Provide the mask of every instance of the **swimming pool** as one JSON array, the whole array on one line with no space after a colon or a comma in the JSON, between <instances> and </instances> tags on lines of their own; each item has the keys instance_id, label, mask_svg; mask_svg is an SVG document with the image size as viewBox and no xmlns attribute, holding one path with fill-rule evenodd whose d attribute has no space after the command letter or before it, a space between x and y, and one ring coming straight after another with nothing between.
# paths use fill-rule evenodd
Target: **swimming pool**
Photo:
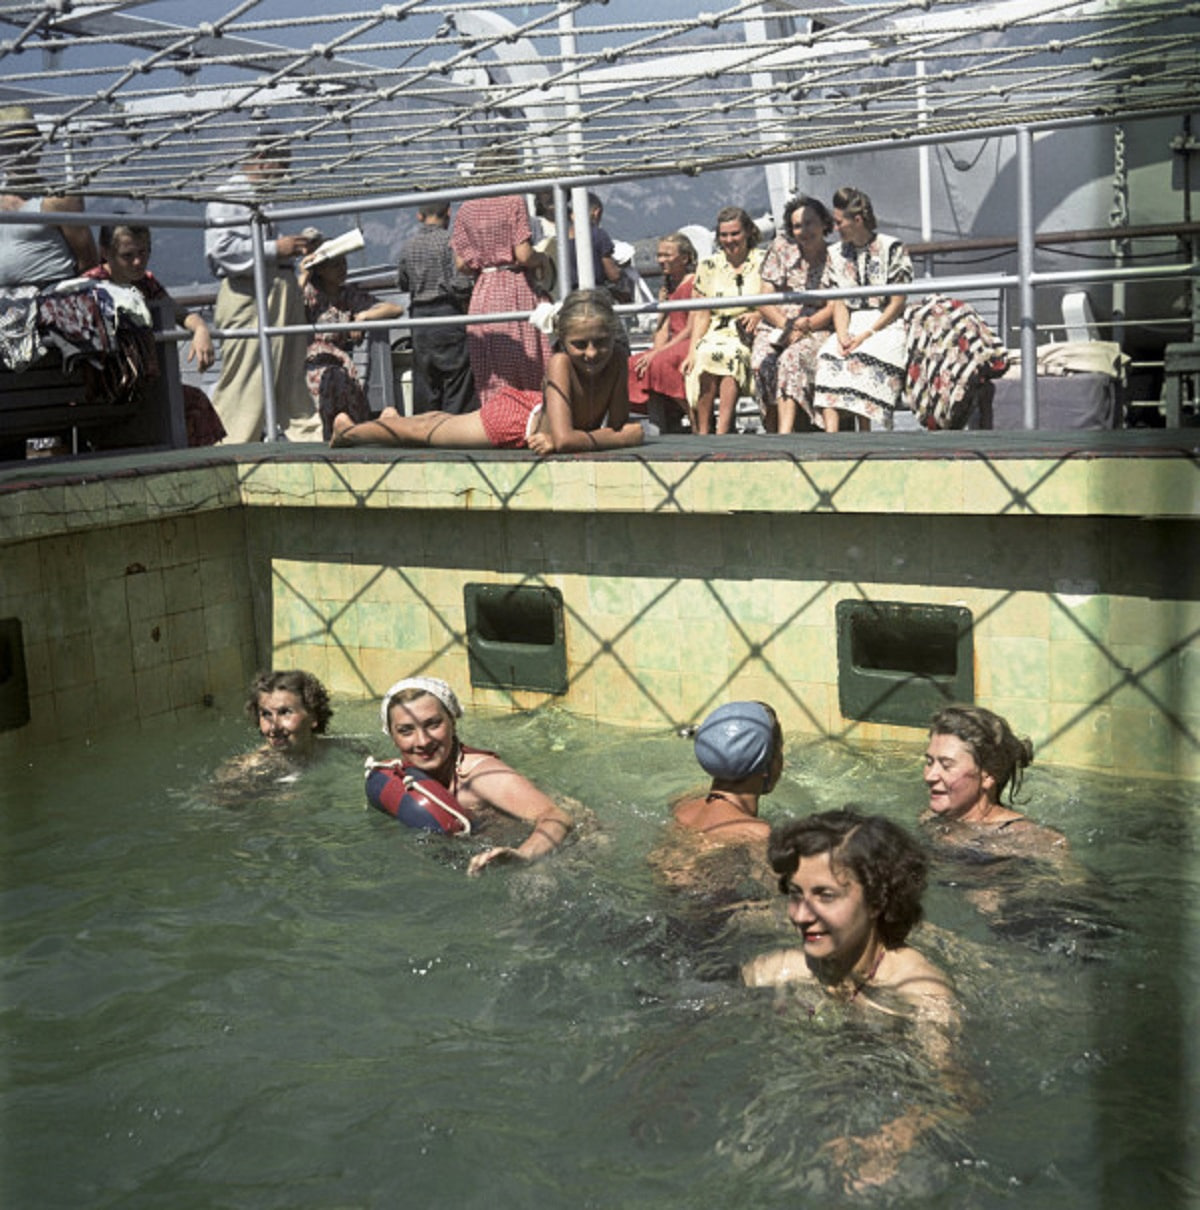
<instances>
[{"instance_id":1,"label":"swimming pool","mask_svg":"<svg viewBox=\"0 0 1200 1210\"><path fill-rule=\"evenodd\" d=\"M895 1032L833 1005L812 1019L723 977L746 951L784 938L768 925L708 930L694 907L653 883L644 856L661 838L667 798L697 782L689 744L672 735L629 732L549 712L464 720L467 740L495 748L550 790L584 801L596 818L572 848L537 866L464 878L469 845L411 833L362 808L360 758L339 750L297 784L233 810L213 803L204 787L215 765L250 739L240 719L156 727L127 741L43 752L13 771L1 791L4 869L2 977L7 1068L4 1114L6 1204L19 1207L634 1207L836 1205L820 1144L891 1114L898 1099L937 1096ZM893 1204L955 1207L1186 1206L1198 1192L1194 1134L1197 893L1195 784L1128 781L1033 767L1026 788L1036 817L1065 831L1093 879L1066 910L1106 922L1084 950L997 937L943 869L926 900L934 931L922 944L954 974L967 1013L962 1055L984 1098L975 1119L924 1142L904 1164ZM915 746L853 746L791 742L787 770L765 813L773 819L855 801L910 822L923 803ZM373 704L338 709L334 732L361 732L382 755Z\"/></svg>"}]
</instances>

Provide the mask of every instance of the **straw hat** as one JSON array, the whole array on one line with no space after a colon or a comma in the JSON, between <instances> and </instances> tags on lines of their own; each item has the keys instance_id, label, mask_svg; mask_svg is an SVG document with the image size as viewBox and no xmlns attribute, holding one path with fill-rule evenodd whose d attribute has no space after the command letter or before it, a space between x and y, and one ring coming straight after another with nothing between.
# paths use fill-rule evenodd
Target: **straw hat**
<instances>
[{"instance_id":1,"label":"straw hat","mask_svg":"<svg viewBox=\"0 0 1200 1210\"><path fill-rule=\"evenodd\" d=\"M26 144L37 140L40 136L31 108L20 104L0 105L0 147Z\"/></svg>"}]
</instances>

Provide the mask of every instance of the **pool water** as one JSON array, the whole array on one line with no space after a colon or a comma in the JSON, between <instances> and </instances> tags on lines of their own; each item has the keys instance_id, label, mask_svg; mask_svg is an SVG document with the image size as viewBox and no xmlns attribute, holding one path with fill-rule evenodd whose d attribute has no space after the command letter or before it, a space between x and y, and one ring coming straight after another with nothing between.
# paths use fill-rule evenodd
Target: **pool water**
<instances>
[{"instance_id":1,"label":"pool water","mask_svg":"<svg viewBox=\"0 0 1200 1210\"><path fill-rule=\"evenodd\" d=\"M66 749L7 772L0 793L3 854L3 1203L9 1208L418 1207L760 1207L846 1204L823 1144L845 1133L866 1133L909 1103L950 1104L901 1025L830 1002L814 1014L728 978L736 963L787 938L780 902L747 925L661 886L645 858L663 840L666 800L699 782L689 742L583 723L551 710L529 717L467 718L464 737L499 752L551 792L581 800L592 815L574 846L533 867L495 869L470 882L463 871L477 842L416 834L363 807L360 755L339 749L295 783L234 807L213 800L211 772L252 738L239 720L143 733L122 744ZM1068 894L1030 873L1020 926L1001 933L965 899L969 882L988 874L938 866L925 906L933 928L913 939L953 975L965 1009L960 1061L976 1089L979 1108L920 1141L888 1191L863 1203L936 1208L1194 1206L1200 1197L1197 1151L1197 786L1131 782L1033 767L1025 787L1032 814L1067 834L1086 875ZM923 807L918 748L791 744L783 780L763 812L774 819L854 802L911 823ZM376 755L388 754L370 704L338 710L334 731L361 733Z\"/></svg>"}]
</instances>

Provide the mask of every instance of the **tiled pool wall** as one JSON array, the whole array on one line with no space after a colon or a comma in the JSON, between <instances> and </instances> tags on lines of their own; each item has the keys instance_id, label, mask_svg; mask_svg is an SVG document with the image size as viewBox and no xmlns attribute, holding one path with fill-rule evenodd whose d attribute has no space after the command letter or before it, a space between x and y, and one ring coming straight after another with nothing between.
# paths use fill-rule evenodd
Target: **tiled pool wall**
<instances>
[{"instance_id":1,"label":"tiled pool wall","mask_svg":"<svg viewBox=\"0 0 1200 1210\"><path fill-rule=\"evenodd\" d=\"M920 729L849 720L840 712L835 607L843 599L965 606L972 613L975 696L1033 737L1041 760L1127 773L1200 777L1200 568L1196 462L1190 457L865 457L593 458L536 463L522 457L416 456L271 454L69 482L38 481L0 494L4 568L0 617L22 619L32 721L0 735L0 755L168 715L239 709L246 682L259 666L306 666L342 698L373 698L400 676L422 672L450 679L469 704L520 710L552 701L575 714L638 727L678 728L730 697L756 697L774 703L789 734L858 739L920 739ZM470 688L464 598L466 583L544 585L562 592L568 676L567 694Z\"/></svg>"}]
</instances>

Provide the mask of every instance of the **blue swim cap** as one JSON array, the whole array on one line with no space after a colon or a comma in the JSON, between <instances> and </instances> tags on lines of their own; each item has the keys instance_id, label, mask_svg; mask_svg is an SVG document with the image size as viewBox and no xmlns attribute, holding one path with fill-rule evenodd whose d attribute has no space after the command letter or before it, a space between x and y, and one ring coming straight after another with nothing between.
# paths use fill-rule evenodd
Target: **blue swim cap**
<instances>
[{"instance_id":1,"label":"blue swim cap","mask_svg":"<svg viewBox=\"0 0 1200 1210\"><path fill-rule=\"evenodd\" d=\"M737 781L768 771L773 753L774 722L766 708L759 702L744 701L725 704L714 711L700 725L695 737L695 755L702 768L712 777L720 780Z\"/></svg>"}]
</instances>

